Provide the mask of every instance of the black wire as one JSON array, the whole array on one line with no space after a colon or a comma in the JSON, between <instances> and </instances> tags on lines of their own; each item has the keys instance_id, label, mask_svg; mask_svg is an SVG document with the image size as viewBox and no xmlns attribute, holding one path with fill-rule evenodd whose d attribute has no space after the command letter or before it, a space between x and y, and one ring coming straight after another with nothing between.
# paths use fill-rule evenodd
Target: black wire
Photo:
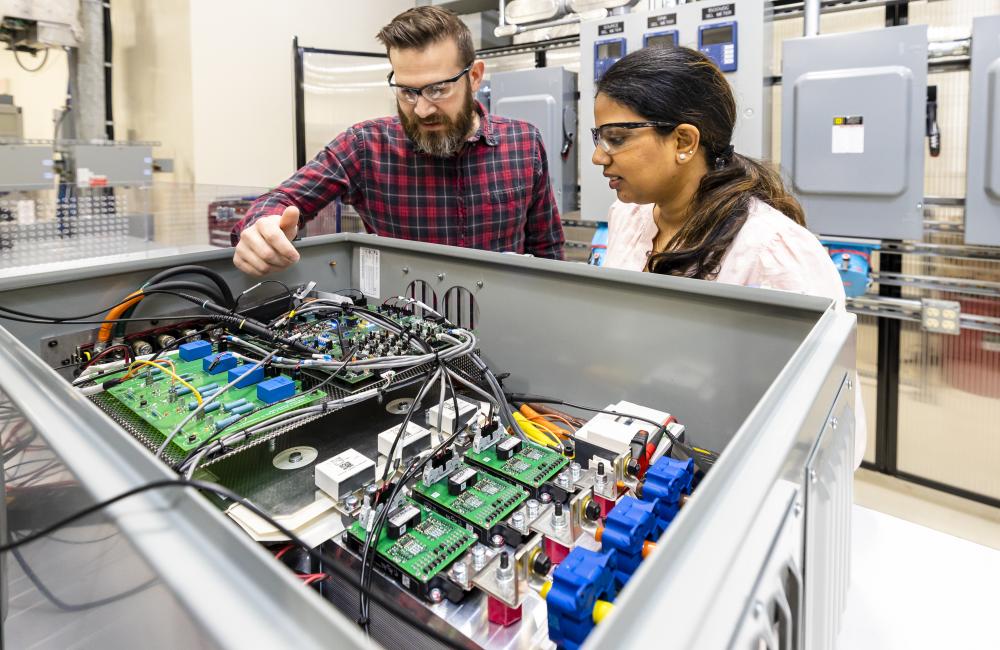
<instances>
[{"instance_id":1,"label":"black wire","mask_svg":"<svg viewBox=\"0 0 1000 650\"><path fill-rule=\"evenodd\" d=\"M0 312L5 312L27 318L32 318L44 323L59 323L76 321L108 313L113 309L134 300L138 296L132 295L114 304L94 312L78 316L58 317L54 317L34 314L13 309L0 305ZM185 294L179 294L184 298L196 303L200 305L202 301ZM168 290L155 290L148 293L164 293L171 294L175 292ZM122 319L111 319L107 320L97 321L98 323L109 322L115 322ZM0 318L16 319L0 314ZM142 295L148 295L145 290ZM137 320L151 320L147 318Z\"/></svg>"},{"instance_id":2,"label":"black wire","mask_svg":"<svg viewBox=\"0 0 1000 650\"><path fill-rule=\"evenodd\" d=\"M40 579L33 571L17 549L12 549L12 554L25 574L43 596L59 609L66 612L80 612L110 604L127 598L144 591L158 582L160 578L154 577L144 583L118 594L101 599L79 604L65 602L55 595Z\"/></svg>"},{"instance_id":3,"label":"black wire","mask_svg":"<svg viewBox=\"0 0 1000 650\"><path fill-rule=\"evenodd\" d=\"M294 544L300 547L311 557L356 589L362 589L360 582L351 572L343 568L336 560L325 553L315 549L254 503L223 486L199 480L177 479L166 479L143 484L81 510L22 538L0 546L0 553L11 551L42 538L55 531L131 496L155 489L178 487L189 487L215 494L245 507L271 525ZM431 637L436 641L450 648L465 650L465 646L446 636L432 627L428 627L405 609L377 593L372 592L367 595L390 613L394 613L402 621L414 629Z\"/></svg>"},{"instance_id":4,"label":"black wire","mask_svg":"<svg viewBox=\"0 0 1000 650\"><path fill-rule=\"evenodd\" d=\"M232 309L232 312L237 313L239 302L242 298L253 290L261 285L270 283L279 285L284 288L288 299L289 306L291 306L294 296L294 295L290 287L286 284L277 280L270 279L266 280L263 280L252 288L236 296Z\"/></svg>"},{"instance_id":5,"label":"black wire","mask_svg":"<svg viewBox=\"0 0 1000 650\"><path fill-rule=\"evenodd\" d=\"M393 463L394 453L400 440L405 436L405 432L418 405L415 400L408 410L398 432L394 438L388 454L387 461L383 471L381 481L385 481L389 474L390 468ZM430 382L436 369L433 365L427 371L423 382L415 395L420 396L424 391Z\"/></svg>"}]
</instances>

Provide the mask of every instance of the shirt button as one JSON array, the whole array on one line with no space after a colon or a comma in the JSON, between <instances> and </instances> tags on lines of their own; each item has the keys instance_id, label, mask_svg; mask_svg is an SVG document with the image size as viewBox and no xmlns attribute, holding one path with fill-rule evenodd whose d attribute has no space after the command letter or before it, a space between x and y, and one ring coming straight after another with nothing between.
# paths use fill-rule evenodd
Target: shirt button
<instances>
[{"instance_id":1,"label":"shirt button","mask_svg":"<svg viewBox=\"0 0 1000 650\"><path fill-rule=\"evenodd\" d=\"M650 250L645 252L645 256L648 257L652 254L653 251Z\"/></svg>"}]
</instances>

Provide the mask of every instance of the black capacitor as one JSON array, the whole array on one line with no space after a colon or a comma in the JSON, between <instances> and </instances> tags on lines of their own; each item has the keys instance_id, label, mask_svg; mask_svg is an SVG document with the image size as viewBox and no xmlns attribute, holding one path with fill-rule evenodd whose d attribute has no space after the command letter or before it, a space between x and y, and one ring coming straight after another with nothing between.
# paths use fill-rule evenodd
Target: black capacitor
<instances>
[{"instance_id":1,"label":"black capacitor","mask_svg":"<svg viewBox=\"0 0 1000 650\"><path fill-rule=\"evenodd\" d=\"M448 486L449 494L455 496L461 494L470 486L474 483L477 477L477 471L470 467L466 467L452 474L448 479Z\"/></svg>"},{"instance_id":2,"label":"black capacitor","mask_svg":"<svg viewBox=\"0 0 1000 650\"><path fill-rule=\"evenodd\" d=\"M418 507L407 504L390 514L387 519L386 526L387 536L391 539L395 540L401 537L412 527L420 523L421 519L421 513Z\"/></svg>"},{"instance_id":3,"label":"black capacitor","mask_svg":"<svg viewBox=\"0 0 1000 650\"><path fill-rule=\"evenodd\" d=\"M521 450L522 444L522 440L511 435L500 442L496 446L496 455L499 460L508 460Z\"/></svg>"}]
</instances>

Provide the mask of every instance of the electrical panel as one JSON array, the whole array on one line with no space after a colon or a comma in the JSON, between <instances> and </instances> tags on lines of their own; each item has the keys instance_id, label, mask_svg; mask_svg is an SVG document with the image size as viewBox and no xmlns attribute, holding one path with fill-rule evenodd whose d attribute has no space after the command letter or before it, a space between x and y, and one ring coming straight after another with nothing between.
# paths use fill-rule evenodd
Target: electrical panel
<instances>
[{"instance_id":1,"label":"electrical panel","mask_svg":"<svg viewBox=\"0 0 1000 650\"><path fill-rule=\"evenodd\" d=\"M538 128L546 149L551 180L556 203L562 214L576 210L577 204L576 187L577 161L573 151L577 126L576 103L576 74L561 67L549 67L497 73L493 74L490 81L490 111L500 116L526 121Z\"/></svg>"},{"instance_id":2,"label":"electrical panel","mask_svg":"<svg viewBox=\"0 0 1000 650\"><path fill-rule=\"evenodd\" d=\"M785 40L783 58L782 172L805 209L808 227L817 234L890 239L919 239L922 234L925 112L927 77L927 26L906 26L880 30Z\"/></svg>"},{"instance_id":3,"label":"electrical panel","mask_svg":"<svg viewBox=\"0 0 1000 650\"><path fill-rule=\"evenodd\" d=\"M1000 245L1000 16L976 18L973 22L973 30L971 56L970 95L965 237L966 244Z\"/></svg>"},{"instance_id":4,"label":"electrical panel","mask_svg":"<svg viewBox=\"0 0 1000 650\"><path fill-rule=\"evenodd\" d=\"M108 144L77 144L69 146L69 154L73 163L77 187L124 186L144 186L152 184L152 147L147 145L106 143Z\"/></svg>"},{"instance_id":5,"label":"electrical panel","mask_svg":"<svg viewBox=\"0 0 1000 650\"><path fill-rule=\"evenodd\" d=\"M771 75L771 24L765 20L763 0L721 3L716 0L705 0L667 8L643 10L580 23L581 66L580 89L580 133L586 133L595 126L593 112L596 82L616 61L630 52L646 47L672 47L678 45L703 51L716 62L732 86L737 105L738 119L732 142L737 152L756 158L770 158L770 92L765 92L764 79ZM601 167L592 163L593 145L589 140L580 149L581 219L603 221L616 197L603 176Z\"/></svg>"},{"instance_id":6,"label":"electrical panel","mask_svg":"<svg viewBox=\"0 0 1000 650\"><path fill-rule=\"evenodd\" d=\"M0 191L20 191L52 188L54 184L53 148L51 144L0 144Z\"/></svg>"}]
</instances>

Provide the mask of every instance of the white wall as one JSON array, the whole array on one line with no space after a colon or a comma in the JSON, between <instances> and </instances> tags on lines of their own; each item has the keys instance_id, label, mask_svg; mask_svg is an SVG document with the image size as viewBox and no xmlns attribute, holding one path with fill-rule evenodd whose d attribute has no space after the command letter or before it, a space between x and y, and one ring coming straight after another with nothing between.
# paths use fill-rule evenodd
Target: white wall
<instances>
[{"instance_id":1,"label":"white wall","mask_svg":"<svg viewBox=\"0 0 1000 650\"><path fill-rule=\"evenodd\" d=\"M361 51L383 51L374 34L396 14L415 5L413 0L382 0L361 4L347 0L290 0L280 3L270 0L191 0L190 8L195 173L198 183L273 186L294 172L294 113L292 39L297 35L302 46Z\"/></svg>"},{"instance_id":2,"label":"white wall","mask_svg":"<svg viewBox=\"0 0 1000 650\"><path fill-rule=\"evenodd\" d=\"M40 71L33 73L26 72L18 66L11 51L7 50L0 50L0 94L12 94L16 104L22 108L24 134L25 138L52 140L54 133L53 111L65 105L68 79L68 70L65 52L60 49L52 49L44 66ZM41 63L44 54L40 53L37 58L25 53L19 53L20 60L26 67L35 68Z\"/></svg>"}]
</instances>

